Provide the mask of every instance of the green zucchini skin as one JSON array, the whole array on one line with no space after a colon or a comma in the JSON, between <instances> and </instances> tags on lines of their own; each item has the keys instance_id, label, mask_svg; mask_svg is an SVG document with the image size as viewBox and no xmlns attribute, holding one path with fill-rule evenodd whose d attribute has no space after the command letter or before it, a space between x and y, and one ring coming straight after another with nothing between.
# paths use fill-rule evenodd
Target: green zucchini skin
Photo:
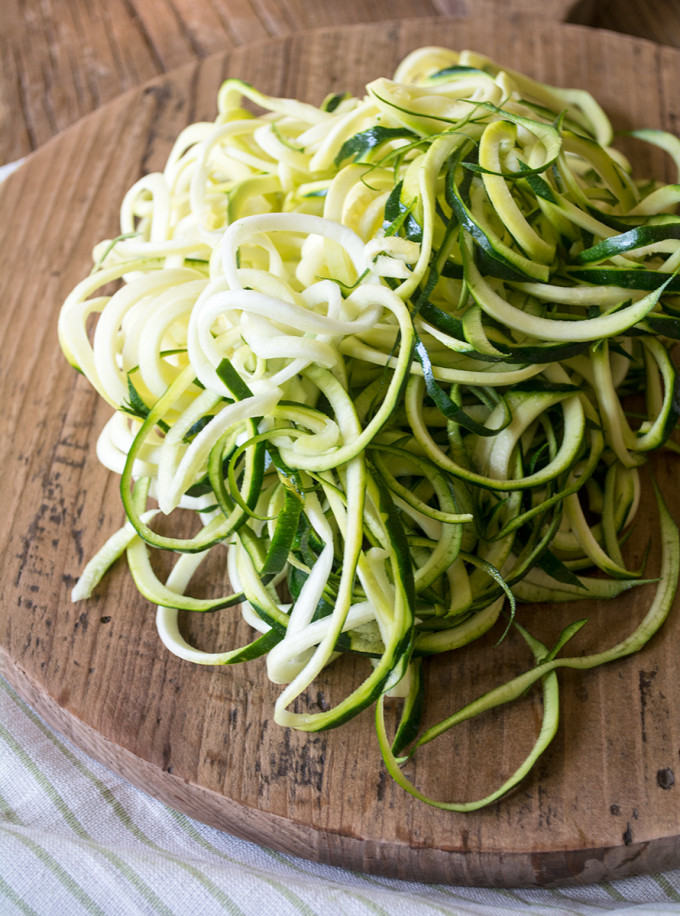
<instances>
[{"instance_id":1,"label":"green zucchini skin","mask_svg":"<svg viewBox=\"0 0 680 916\"><path fill-rule=\"evenodd\" d=\"M125 523L87 564L72 597L84 601L123 554L142 598L157 606L157 631L165 647L193 664L230 665L265 656L268 676L280 688L272 715L279 725L312 732L338 727L372 705L384 765L400 786L425 803L465 813L493 803L517 786L548 747L558 729L560 670L586 670L636 652L656 633L671 610L680 574L679 530L656 487L661 571L628 567L626 551L642 501L641 476L652 454L677 452L680 387L672 349L680 338L680 186L637 176L614 144L609 118L589 93L542 84L477 54L426 48L408 54L392 76L371 81L363 98L329 95L320 106L266 95L238 78L223 82L215 122L190 125L179 137L162 172L142 177L121 205L120 235L95 247L93 272L69 294L59 315L59 341L69 363L84 374L114 412L97 445L101 461L119 476ZM472 718L519 700L533 686L542 693L543 720L522 764L483 799L457 802L430 798L408 780L401 767L419 748ZM514 627L532 653L533 665L433 726L424 728L426 659L472 645L495 628L501 640ZM564 650L588 622L579 617L549 646L525 627L524 604L612 599L641 586L654 592L645 619L621 643L570 657ZM212 652L195 649L181 633L180 615L238 610L255 632L252 640ZM367 676L329 708L299 712L295 701L342 655L359 657ZM208 556L222 558L225 579L213 598L194 597L190 585ZM643 128L633 135L666 151L680 167L680 139ZM402 711L392 739L387 734L385 707L397 697ZM154 571L155 550L176 557L165 582Z\"/></svg>"}]
</instances>

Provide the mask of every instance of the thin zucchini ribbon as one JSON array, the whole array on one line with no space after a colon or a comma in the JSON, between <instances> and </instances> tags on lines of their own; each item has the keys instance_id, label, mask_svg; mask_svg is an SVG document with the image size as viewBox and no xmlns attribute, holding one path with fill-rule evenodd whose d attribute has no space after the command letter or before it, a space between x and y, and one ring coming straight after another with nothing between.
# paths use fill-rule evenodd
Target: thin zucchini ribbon
<instances>
[{"instance_id":1,"label":"thin zucchini ribbon","mask_svg":"<svg viewBox=\"0 0 680 916\"><path fill-rule=\"evenodd\" d=\"M492 803L526 777L557 731L560 669L588 669L637 651L656 633L674 604L680 565L677 528L658 491L661 569L629 568L625 554L643 498L641 473L652 452L674 450L680 400L673 346L680 338L680 187L637 177L614 143L608 116L587 92L548 86L469 51L422 47L403 60L392 77L371 81L362 97L331 94L319 105L267 95L235 78L219 89L217 119L188 126L177 139L163 171L139 179L122 200L119 236L95 246L92 271L64 301L57 330L64 354L115 411L96 443L98 459L120 477L125 523L87 565L72 597L87 599L112 563L124 553L141 596L157 606L156 623L163 645L189 663L224 666L266 655L263 670L279 690L272 714L279 724L311 732L336 726L374 704L379 747L393 779L419 800L465 812ZM436 801L410 782L402 767L420 747L473 717L518 700L535 684L541 691L544 717L523 763L482 800ZM424 730L423 672L428 657L472 645L495 627L499 642L514 627L534 657L526 670ZM578 617L551 648L527 629L522 603L611 598L642 585L656 588L647 615L619 644L568 657L564 649L587 622ZM348 655L361 658L366 677L327 708L300 701L329 665ZM240 614L254 633L243 645L197 649L188 633L201 613ZM634 134L679 158L680 140L644 128ZM385 705L400 696L401 718L390 740ZM176 560L164 578L153 559L158 549Z\"/></svg>"}]
</instances>

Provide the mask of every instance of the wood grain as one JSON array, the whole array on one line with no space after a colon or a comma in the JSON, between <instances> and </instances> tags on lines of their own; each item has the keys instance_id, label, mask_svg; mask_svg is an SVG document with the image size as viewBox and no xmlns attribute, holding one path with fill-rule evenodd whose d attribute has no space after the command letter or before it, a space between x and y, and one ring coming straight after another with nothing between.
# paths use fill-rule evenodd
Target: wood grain
<instances>
[{"instance_id":1,"label":"wood grain","mask_svg":"<svg viewBox=\"0 0 680 916\"><path fill-rule=\"evenodd\" d=\"M674 669L680 630L680 610L648 648L633 658L588 674L563 676L562 731L533 774L508 799L473 815L438 812L411 799L385 776L369 711L330 734L300 735L274 726L270 716L275 696L260 661L225 669L196 668L164 652L156 636L152 609L140 598L121 563L87 604L72 605L69 592L88 555L122 520L117 481L95 461L94 440L109 412L83 380L67 366L57 346L56 321L62 298L89 269L89 251L96 240L115 234L118 205L126 189L141 173L161 166L173 139L187 122L214 116L215 93L223 76L236 74L270 92L289 94L317 102L330 90L360 91L367 79L390 72L403 53L426 42L472 47L548 81L591 88L612 114L616 126L673 124L679 113L680 52L628 37L572 26L483 20L418 20L308 32L207 58L126 93L46 143L1 187L0 268L4 290L0 375L5 434L0 440L3 579L0 588L0 671L43 716L93 755L153 795L209 823L272 847L326 862L403 878L483 885L546 885L593 881L680 865L680 784L675 782L680 748L680 686ZM521 756L539 723L540 701L532 694L525 701L430 745L409 771L423 788L441 798L472 798L492 787ZM429 715L434 721L529 661L512 635L495 650L496 632L481 647L434 660L428 672ZM610 605L533 609L527 619L546 640L567 621L586 612L591 618L574 651L612 642L627 632L644 610L649 594L636 592ZM195 639L222 648L245 638L248 630L237 616L224 612L188 624ZM329 670L304 700L313 709L331 701L360 671L360 662L349 660ZM653 501L647 491L643 523L636 535L631 562L641 558L654 523ZM658 462L657 474L680 512L676 461ZM641 169L663 169L661 157L639 158Z\"/></svg>"},{"instance_id":2,"label":"wood grain","mask_svg":"<svg viewBox=\"0 0 680 916\"><path fill-rule=\"evenodd\" d=\"M680 46L680 8L674 0L648 0L643 4L620 0L474 0L326 0L102 0L41 0L40 4L20 0L3 0L0 36L0 164L21 158L82 116L129 89L183 64L253 42L309 28L442 14L460 19L527 12L535 18L590 24Z\"/></svg>"}]
</instances>

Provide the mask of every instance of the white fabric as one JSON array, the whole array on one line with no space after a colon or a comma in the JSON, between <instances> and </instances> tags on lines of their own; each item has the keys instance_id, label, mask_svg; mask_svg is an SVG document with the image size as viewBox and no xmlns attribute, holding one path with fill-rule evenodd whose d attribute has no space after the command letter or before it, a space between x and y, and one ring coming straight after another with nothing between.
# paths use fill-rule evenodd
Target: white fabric
<instances>
[{"instance_id":1,"label":"white fabric","mask_svg":"<svg viewBox=\"0 0 680 916\"><path fill-rule=\"evenodd\" d=\"M445 914L449 916L573 916L680 914L680 871L578 888L542 890L463 888L420 884L374 877L306 861L265 849L196 822L151 798L88 757L46 725L4 681L0 679L0 915L33 914L40 916L83 916L88 913L109 916L185 916L223 914L238 916L404 916Z\"/></svg>"}]
</instances>

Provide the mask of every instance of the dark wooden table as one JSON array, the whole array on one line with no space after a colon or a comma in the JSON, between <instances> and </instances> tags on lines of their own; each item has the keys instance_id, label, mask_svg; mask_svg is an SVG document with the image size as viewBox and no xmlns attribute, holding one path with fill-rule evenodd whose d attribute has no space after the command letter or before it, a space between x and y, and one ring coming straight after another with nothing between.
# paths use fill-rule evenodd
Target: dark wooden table
<instances>
[{"instance_id":1,"label":"dark wooden table","mask_svg":"<svg viewBox=\"0 0 680 916\"><path fill-rule=\"evenodd\" d=\"M0 36L0 164L26 156L74 121L123 92L190 61L247 44L309 28L379 20L446 15L464 19L469 16L509 10L614 30L680 47L680 2L676 0L503 0L307 0L40 0L2 0Z\"/></svg>"},{"instance_id":2,"label":"dark wooden table","mask_svg":"<svg viewBox=\"0 0 680 916\"><path fill-rule=\"evenodd\" d=\"M90 1L39 0L26 18L3 19L16 36L11 53L0 53L3 70L5 101L22 88L4 140L7 161L40 147L0 188L0 275L2 279L0 399L5 425L0 445L0 557L0 672L47 722L131 782L193 816L270 847L351 868L409 879L491 886L588 882L679 867L680 792L674 776L680 744L680 683L677 678L678 612L645 652L582 678L565 677L559 735L526 784L496 807L445 819L383 778L370 712L327 734L282 736L270 721L276 691L267 681L261 660L226 670L187 665L159 648L154 622L121 565L87 605L73 605L68 594L87 554L122 522L117 480L97 462L92 445L109 412L82 378L69 370L57 346L57 306L90 266L92 243L114 229L123 193L142 172L159 167L187 118L214 117L214 90L229 71L272 93L311 99L325 86L358 92L375 73L389 73L405 49L433 43L474 48L559 85L589 86L620 126L644 123L676 130L680 122L680 50L601 29L559 24L558 19L605 17L606 3L588 5L542 0L540 17L529 0L475 0L476 20L452 3L453 19L422 18L435 3L349 1L326 17L339 27L298 34L298 28L318 26L331 3L288 0L234 0L223 18L209 0L193 0L192 13L177 11L186 0L152 0ZM517 766L541 716L533 706L458 732L453 767L450 744L431 745L413 778L441 798L475 798L497 785L497 762ZM428 676L434 722L450 712L451 684L460 706L516 670L518 645L507 636L502 661L485 653L439 660ZM590 615L594 625L579 637L619 641L647 608L647 598L632 590L611 619L595 610L552 609L545 619L551 646L566 623ZM205 645L232 646L247 641L238 618L207 614ZM677 463L669 461L656 475L680 518ZM352 668L330 669L319 696L337 696L355 674ZM280 35L259 51L251 43L278 30ZM417 16L386 27L380 16ZM339 28L354 17L379 21ZM60 131L89 109L96 109L71 129ZM638 527L639 544L648 544L647 528ZM666 19L669 36L678 14ZM138 86L158 73L153 86ZM487 634L491 646L502 633Z\"/></svg>"}]
</instances>

